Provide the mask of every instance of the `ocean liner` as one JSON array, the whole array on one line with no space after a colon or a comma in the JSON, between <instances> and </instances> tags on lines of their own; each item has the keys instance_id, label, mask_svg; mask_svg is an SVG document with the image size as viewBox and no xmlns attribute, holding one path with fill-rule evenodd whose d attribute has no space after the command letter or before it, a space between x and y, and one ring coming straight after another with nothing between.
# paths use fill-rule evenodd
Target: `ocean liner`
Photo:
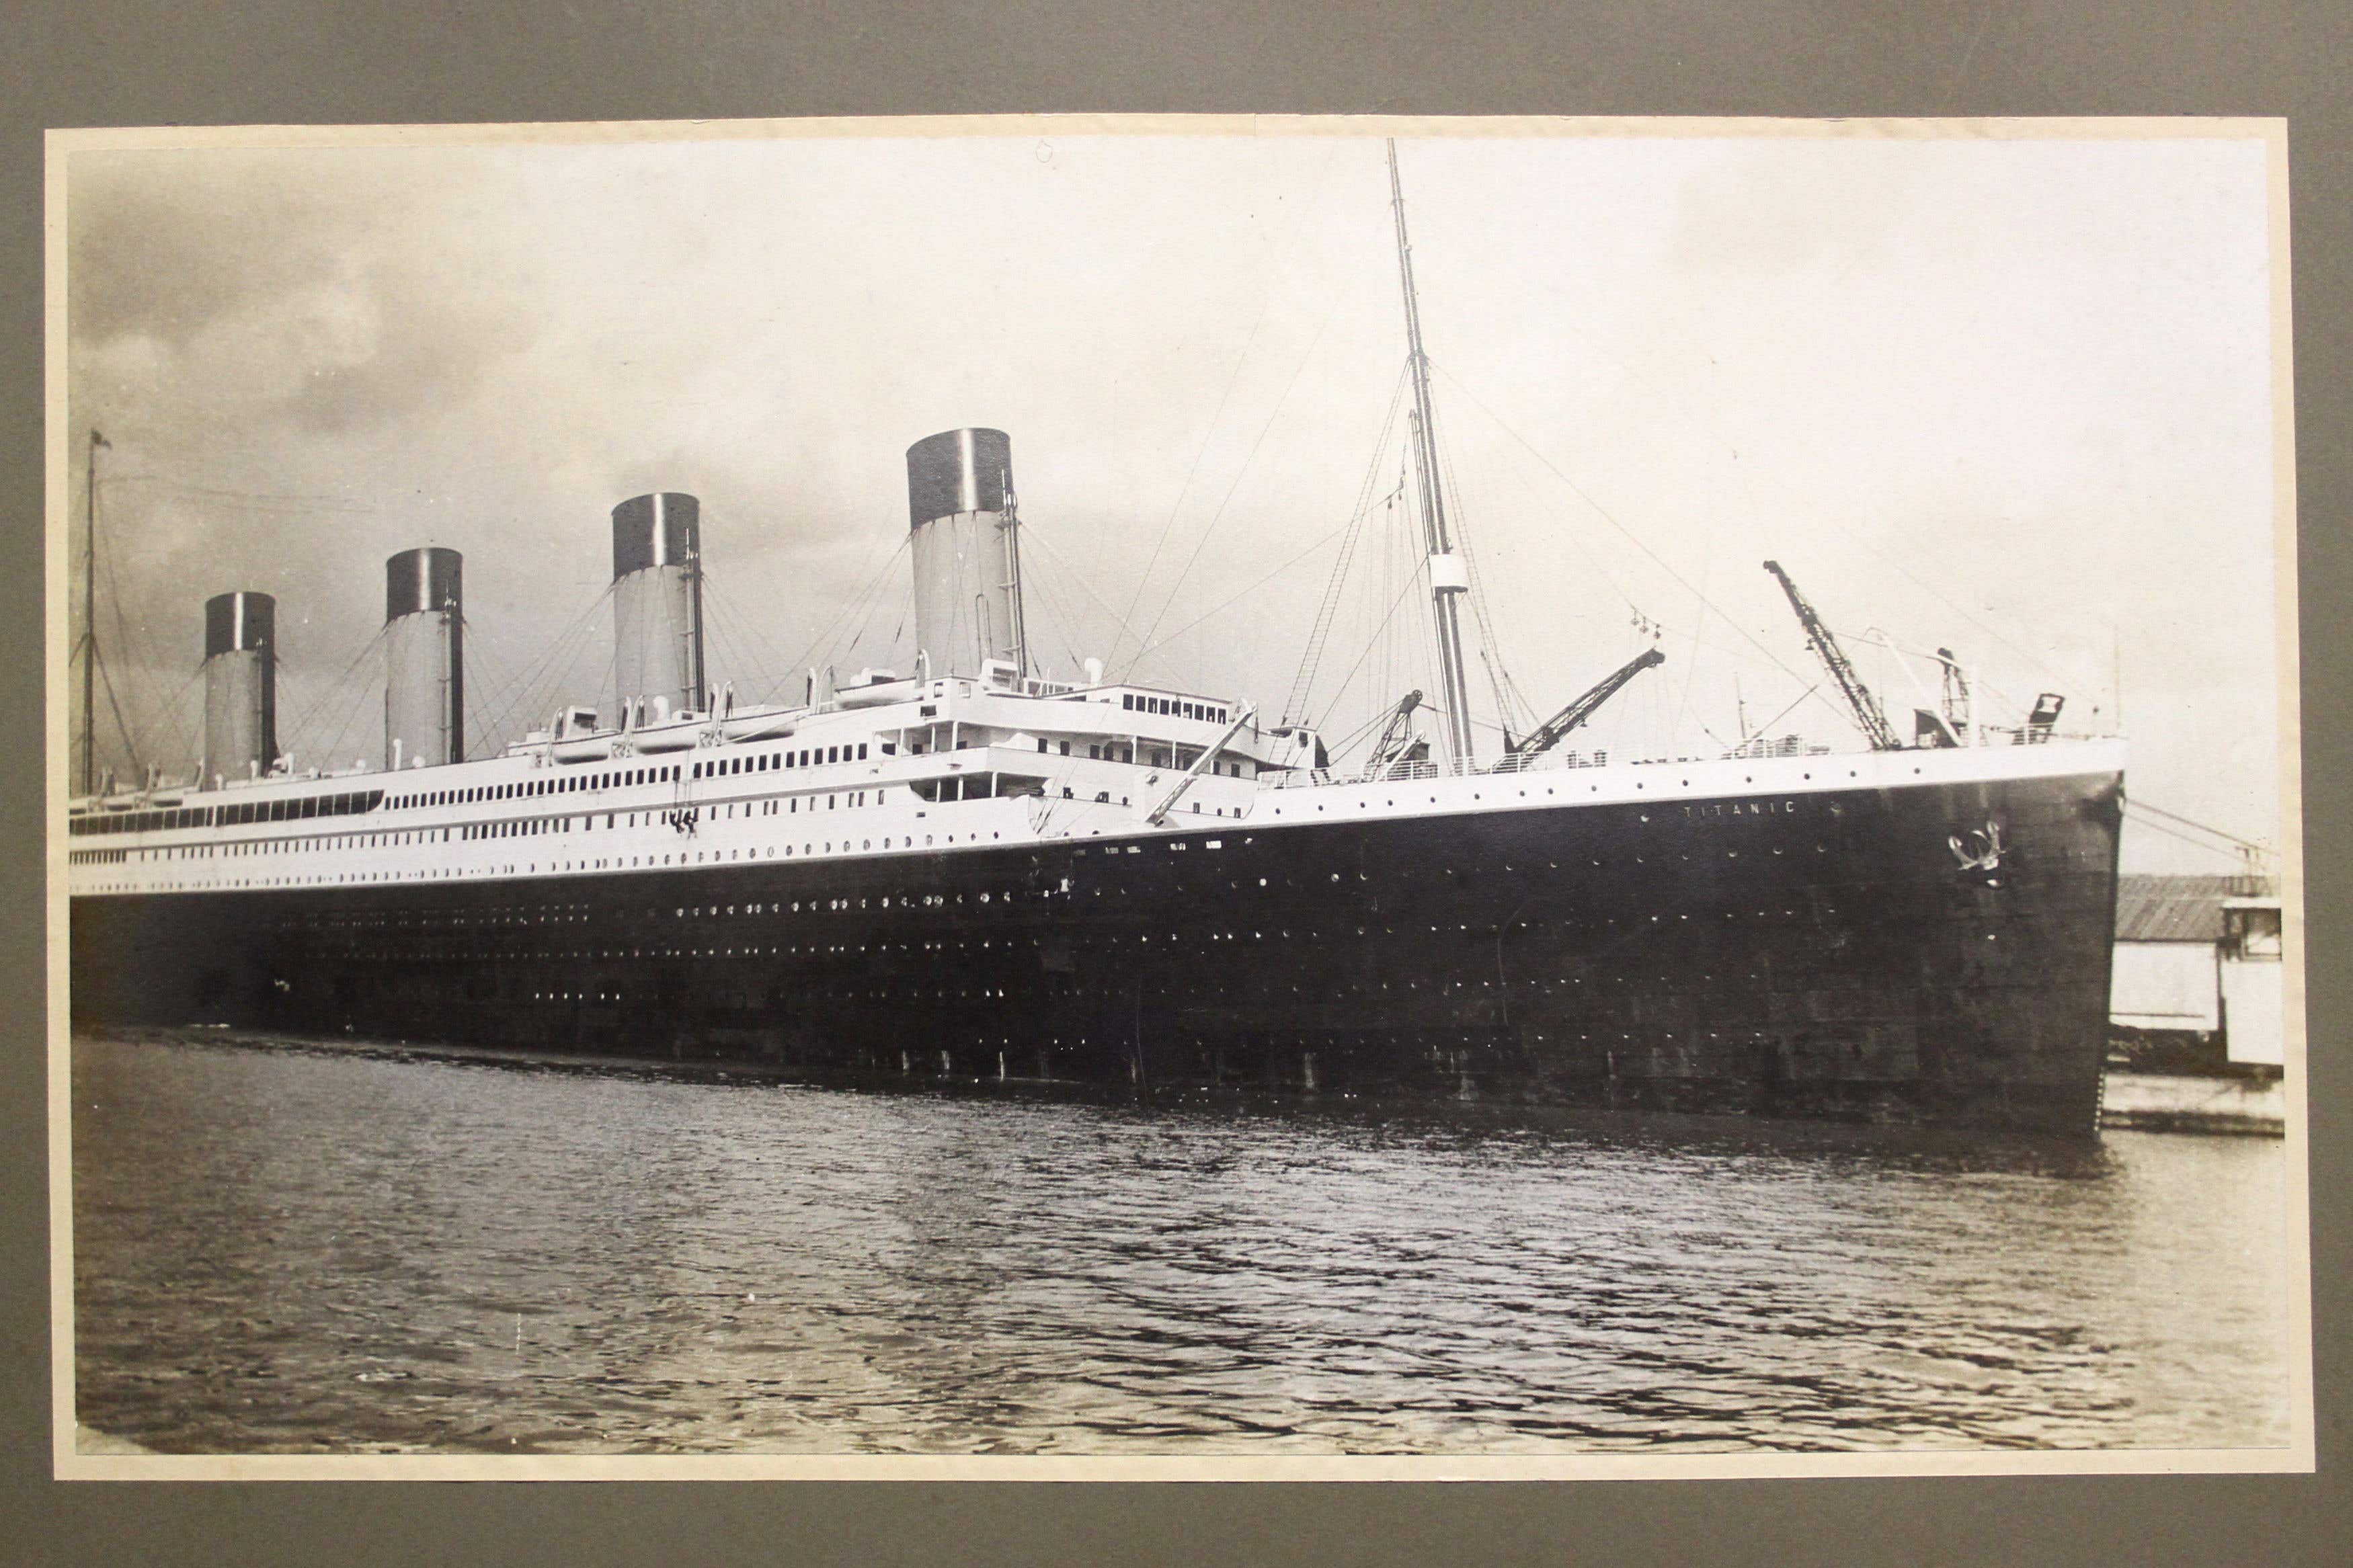
<instances>
[{"instance_id":1,"label":"ocean liner","mask_svg":"<svg viewBox=\"0 0 2353 1568\"><path fill-rule=\"evenodd\" d=\"M1771 566L1865 744L1853 752L1751 737L1707 759L1613 757L1561 744L1594 710L1662 657L1648 651L1493 757L1474 749L1459 604L1472 585L1449 518L1393 149L1389 166L1407 321L1414 506L1440 689L1402 697L1366 756L1339 766L1316 731L1224 696L1039 668L1028 644L1010 439L990 428L945 431L907 450L916 648L911 668L813 673L794 703L740 703L704 669L702 522L692 495L641 494L612 510L612 706L571 705L497 755L465 756L462 562L448 549L408 550L387 563L384 766L341 775L298 772L277 746L273 600L238 592L207 604L203 761L194 780L114 789L91 770L86 697L80 792L66 809L72 1020L187 1024L767 1062L823 1078L1110 1082L1150 1092L1271 1090L1901 1120L2092 1136L2098 1114L2123 790L2123 743L2061 733L2055 697L2005 727L1984 722L1949 657L1945 698L1901 735L1793 581Z\"/></svg>"}]
</instances>

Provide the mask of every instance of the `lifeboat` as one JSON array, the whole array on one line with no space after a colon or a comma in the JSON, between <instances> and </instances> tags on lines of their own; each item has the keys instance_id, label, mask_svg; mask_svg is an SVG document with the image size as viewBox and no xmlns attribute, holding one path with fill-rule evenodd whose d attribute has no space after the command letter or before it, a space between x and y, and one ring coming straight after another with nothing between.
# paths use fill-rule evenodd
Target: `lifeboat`
<instances>
[{"instance_id":1,"label":"lifeboat","mask_svg":"<svg viewBox=\"0 0 2353 1568\"><path fill-rule=\"evenodd\" d=\"M603 760L612 756L614 742L618 732L614 731L601 731L584 735L572 737L554 742L550 750L558 763L575 763Z\"/></svg>"},{"instance_id":2,"label":"lifeboat","mask_svg":"<svg viewBox=\"0 0 2353 1568\"><path fill-rule=\"evenodd\" d=\"M682 710L667 721L638 728L631 733L631 744L639 753L664 752L691 749L697 744L705 726L703 717L691 710Z\"/></svg>"},{"instance_id":3,"label":"lifeboat","mask_svg":"<svg viewBox=\"0 0 2353 1568\"><path fill-rule=\"evenodd\" d=\"M796 732L798 716L792 710L772 710L727 719L721 725L721 731L728 742L744 742L784 737Z\"/></svg>"}]
</instances>

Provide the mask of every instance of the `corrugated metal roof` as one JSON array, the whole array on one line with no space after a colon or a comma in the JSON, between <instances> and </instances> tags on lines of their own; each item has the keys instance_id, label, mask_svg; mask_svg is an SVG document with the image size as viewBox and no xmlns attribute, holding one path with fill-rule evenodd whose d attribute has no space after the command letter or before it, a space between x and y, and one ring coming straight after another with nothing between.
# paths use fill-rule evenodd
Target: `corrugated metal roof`
<instances>
[{"instance_id":1,"label":"corrugated metal roof","mask_svg":"<svg viewBox=\"0 0 2353 1568\"><path fill-rule=\"evenodd\" d=\"M2125 874L2119 877L2116 940L2121 942L2220 942L2223 934L2223 900L2263 891L2258 879L2242 876Z\"/></svg>"}]
</instances>

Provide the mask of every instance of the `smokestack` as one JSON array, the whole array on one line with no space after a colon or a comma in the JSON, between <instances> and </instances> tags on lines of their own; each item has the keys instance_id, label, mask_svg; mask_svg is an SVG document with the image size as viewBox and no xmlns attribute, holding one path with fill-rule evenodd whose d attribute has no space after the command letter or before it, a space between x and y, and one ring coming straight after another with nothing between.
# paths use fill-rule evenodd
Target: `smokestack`
<instances>
[{"instance_id":1,"label":"smokestack","mask_svg":"<svg viewBox=\"0 0 2353 1568\"><path fill-rule=\"evenodd\" d=\"M907 449L918 643L934 674L978 675L984 660L1004 660L1027 674L1026 642L1021 605L1015 492L1011 479L1009 437L997 429L968 428L934 435Z\"/></svg>"},{"instance_id":2,"label":"smokestack","mask_svg":"<svg viewBox=\"0 0 2353 1568\"><path fill-rule=\"evenodd\" d=\"M205 712L205 754L209 773L234 777L269 768L279 752L275 731L274 598L260 593L235 592L214 596L206 605Z\"/></svg>"},{"instance_id":3,"label":"smokestack","mask_svg":"<svg viewBox=\"0 0 2353 1568\"><path fill-rule=\"evenodd\" d=\"M395 554L386 562L385 758L386 767L434 766L464 760L464 723L462 648L462 557L459 552L443 548L418 548Z\"/></svg>"},{"instance_id":4,"label":"smokestack","mask_svg":"<svg viewBox=\"0 0 2353 1568\"><path fill-rule=\"evenodd\" d=\"M703 708L705 686L698 500L691 495L665 492L635 497L612 509L617 713L637 700L659 700L667 711Z\"/></svg>"}]
</instances>

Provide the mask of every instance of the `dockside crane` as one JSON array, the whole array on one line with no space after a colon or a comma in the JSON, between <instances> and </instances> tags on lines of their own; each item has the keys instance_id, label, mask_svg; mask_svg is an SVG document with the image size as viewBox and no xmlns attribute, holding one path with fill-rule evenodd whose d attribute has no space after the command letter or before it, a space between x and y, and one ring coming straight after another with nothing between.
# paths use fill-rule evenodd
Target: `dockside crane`
<instances>
[{"instance_id":1,"label":"dockside crane","mask_svg":"<svg viewBox=\"0 0 2353 1568\"><path fill-rule=\"evenodd\" d=\"M1857 724L1874 751L1895 751L1905 749L1875 696L1870 691L1828 627L1795 584L1777 562L1767 560L1763 565L1781 585L1814 650L1841 692Z\"/></svg>"},{"instance_id":2,"label":"dockside crane","mask_svg":"<svg viewBox=\"0 0 2353 1568\"><path fill-rule=\"evenodd\" d=\"M1531 757L1550 749L1580 725L1638 674L1664 662L1666 657L1657 647L1648 648L1574 700L1516 744L1507 740L1506 753L1515 757Z\"/></svg>"}]
</instances>

